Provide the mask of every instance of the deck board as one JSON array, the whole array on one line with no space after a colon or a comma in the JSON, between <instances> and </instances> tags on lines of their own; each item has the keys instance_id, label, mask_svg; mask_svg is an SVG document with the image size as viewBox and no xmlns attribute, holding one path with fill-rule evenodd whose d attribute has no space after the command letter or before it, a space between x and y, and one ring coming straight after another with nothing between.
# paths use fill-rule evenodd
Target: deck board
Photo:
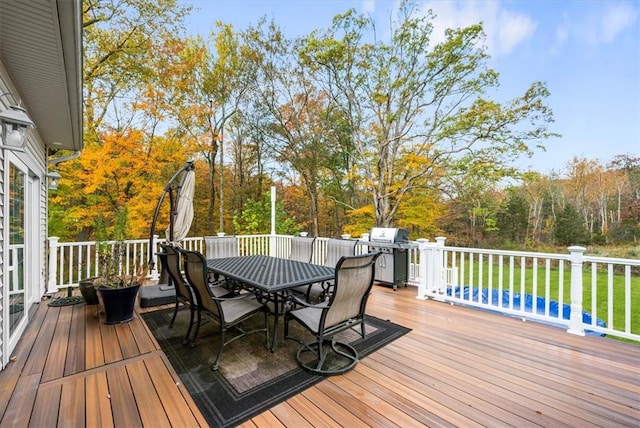
<instances>
[{"instance_id":1,"label":"deck board","mask_svg":"<svg viewBox=\"0 0 640 428\"><path fill-rule=\"evenodd\" d=\"M86 400L85 398L86 424L87 427L101 427L106 428L113 427L114 425L107 381L107 375L105 371L90 374L86 378Z\"/></svg>"},{"instance_id":2,"label":"deck board","mask_svg":"<svg viewBox=\"0 0 640 428\"><path fill-rule=\"evenodd\" d=\"M128 371L125 366L119 365L113 369L106 372L109 390L109 398L111 402L114 424L117 427L133 427L142 426L142 421L140 415L145 411L137 407L133 390L129 381ZM163 409L158 409L159 413Z\"/></svg>"},{"instance_id":3,"label":"deck board","mask_svg":"<svg viewBox=\"0 0 640 428\"><path fill-rule=\"evenodd\" d=\"M574 336L561 329L480 310L417 299L413 288L394 290L376 285L368 304L368 314L410 327L412 331L365 358L351 371L343 375L333 376L240 425L247 428L264 427L406 426L471 427L475 426L640 427L640 346L607 338ZM140 316L125 324L107 326L96 306L51 307L42 303L13 354L16 358L0 374L0 426L52 426L95 427L205 427L207 423ZM170 307L165 307L138 309L144 311Z\"/></svg>"},{"instance_id":4,"label":"deck board","mask_svg":"<svg viewBox=\"0 0 640 428\"><path fill-rule=\"evenodd\" d=\"M31 321L29 328L27 328L17 345L12 355L12 361L0 374L0 416L6 413L7 407L15 391L15 387L20 379L29 356L34 346L39 331L45 319L46 311L38 310Z\"/></svg>"},{"instance_id":5,"label":"deck board","mask_svg":"<svg viewBox=\"0 0 640 428\"><path fill-rule=\"evenodd\" d=\"M76 378L62 384L61 396L60 400L61 404L58 412L57 419L59 426L67 426L80 428L85 426L85 378Z\"/></svg>"},{"instance_id":6,"label":"deck board","mask_svg":"<svg viewBox=\"0 0 640 428\"><path fill-rule=\"evenodd\" d=\"M121 348L122 344L118 340L115 325L100 324L99 328L102 339L102 351L104 355L104 360L105 364L109 364L123 360L123 356Z\"/></svg>"},{"instance_id":7,"label":"deck board","mask_svg":"<svg viewBox=\"0 0 640 428\"><path fill-rule=\"evenodd\" d=\"M145 365L144 361L138 361L134 363L127 365L127 372L134 393L136 405L142 424L148 426L153 425L158 428L171 427L171 424L167 415L164 407L160 398L161 392L157 392L154 385L151 377Z\"/></svg>"},{"instance_id":8,"label":"deck board","mask_svg":"<svg viewBox=\"0 0 640 428\"><path fill-rule=\"evenodd\" d=\"M64 376L67 376L84 371L85 367L85 313L86 315L85 305L72 305L73 310L70 330L69 331L69 339L64 370Z\"/></svg>"},{"instance_id":9,"label":"deck board","mask_svg":"<svg viewBox=\"0 0 640 428\"><path fill-rule=\"evenodd\" d=\"M183 427L202 425L207 425L204 419L198 420L198 415L194 415L189 406L190 402L190 397L186 398L180 389L175 388L175 382L170 375L170 372L165 362L159 355L158 357L145 360L150 377L154 384L163 407L172 426Z\"/></svg>"},{"instance_id":10,"label":"deck board","mask_svg":"<svg viewBox=\"0 0 640 428\"><path fill-rule=\"evenodd\" d=\"M34 427L46 427L51 425L53 421L57 421L60 406L62 385L59 384L53 387L44 389L39 389L34 403L29 422L29 426Z\"/></svg>"},{"instance_id":11,"label":"deck board","mask_svg":"<svg viewBox=\"0 0 640 428\"><path fill-rule=\"evenodd\" d=\"M46 382L63 376L67 352L69 347L69 333L71 326L73 307L68 306L60 308L57 321L47 356L41 382Z\"/></svg>"}]
</instances>

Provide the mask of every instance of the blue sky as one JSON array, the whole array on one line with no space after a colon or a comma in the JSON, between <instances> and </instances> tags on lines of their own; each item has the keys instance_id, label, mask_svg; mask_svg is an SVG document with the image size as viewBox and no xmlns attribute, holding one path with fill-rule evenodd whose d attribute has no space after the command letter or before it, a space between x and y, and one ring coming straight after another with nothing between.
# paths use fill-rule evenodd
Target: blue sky
<instances>
[{"instance_id":1,"label":"blue sky","mask_svg":"<svg viewBox=\"0 0 640 428\"><path fill-rule=\"evenodd\" d=\"M431 9L437 14L435 37L448 27L461 27L483 21L491 60L489 65L500 73L500 86L492 95L495 100L502 101L521 95L531 83L538 80L545 82L552 95L547 100L554 113L556 121L551 129L563 136L545 142L547 150L521 162L520 167L533 169L543 173L562 172L574 155L606 163L616 154L640 155L640 0L605 1L587 0L559 1L537 0L501 1L417 1L422 8ZM352 8L372 15L383 29L397 4L396 0L274 0L180 0L194 6L194 13L186 20L189 31L207 36L217 20L232 24L238 31L255 24L261 17L272 18L290 37L306 34L314 29L328 27L334 15Z\"/></svg>"}]
</instances>

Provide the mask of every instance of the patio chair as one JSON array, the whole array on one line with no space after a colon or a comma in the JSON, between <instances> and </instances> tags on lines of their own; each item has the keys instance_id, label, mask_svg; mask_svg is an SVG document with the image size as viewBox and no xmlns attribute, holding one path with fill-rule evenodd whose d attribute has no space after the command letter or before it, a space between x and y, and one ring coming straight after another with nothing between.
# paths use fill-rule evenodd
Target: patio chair
<instances>
[{"instance_id":1,"label":"patio chair","mask_svg":"<svg viewBox=\"0 0 640 428\"><path fill-rule=\"evenodd\" d=\"M239 255L237 238L234 236L217 237L213 236L204 236L206 253L206 258L214 258L235 257Z\"/></svg>"},{"instance_id":2,"label":"patio chair","mask_svg":"<svg viewBox=\"0 0 640 428\"><path fill-rule=\"evenodd\" d=\"M197 303L191 287L184 279L180 270L180 265L179 254L172 245L166 244L160 244L163 254L161 258L162 263L168 274L170 283L174 286L175 294L175 306L173 315L168 328L172 328L179 310L181 306L190 308L190 321L184 338L182 343L186 345L191 343L190 338L190 333L192 329Z\"/></svg>"},{"instance_id":3,"label":"patio chair","mask_svg":"<svg viewBox=\"0 0 640 428\"><path fill-rule=\"evenodd\" d=\"M266 347L269 343L269 335L267 325L267 312L266 307L257 301L255 295L248 293L226 297L216 297L208 285L208 270L205 258L200 252L180 250L185 262L185 273L188 281L192 286L198 303L196 328L193 338L194 345L200 328L202 314L212 319L219 325L221 333L221 343L216 359L210 361L211 370L217 370L225 346L234 341L252 333L264 331L266 338ZM241 323L259 313L264 315L264 327L246 331L241 327ZM236 328L240 333L227 340L226 333L232 328Z\"/></svg>"},{"instance_id":4,"label":"patio chair","mask_svg":"<svg viewBox=\"0 0 640 428\"><path fill-rule=\"evenodd\" d=\"M325 259L323 265L329 267L335 267L339 259L344 256L351 256L355 255L355 248L358 241L332 238L327 241ZM327 298L331 292L333 285L333 281L321 283L317 283L306 286L297 287L291 290L295 293L304 295L307 302L311 303L321 301Z\"/></svg>"},{"instance_id":5,"label":"patio chair","mask_svg":"<svg viewBox=\"0 0 640 428\"><path fill-rule=\"evenodd\" d=\"M194 315L197 310L197 303L195 294L191 286L185 279L181 271L180 255L174 246L170 244L160 244L165 257L161 257L163 268L167 270L170 282L173 284L175 291L175 309L168 328L172 328L178 312L181 306L190 309L190 319L188 328L182 343L186 345L194 346L193 342L190 338L190 333L192 329L194 321ZM219 297L223 297L229 293L221 284L216 284L210 287L213 294Z\"/></svg>"},{"instance_id":6,"label":"patio chair","mask_svg":"<svg viewBox=\"0 0 640 428\"><path fill-rule=\"evenodd\" d=\"M238 242L236 236L204 236L205 244L205 250L206 258L210 259L217 258L235 257L239 255ZM211 274L209 280L210 282L214 283L220 280L219 275L215 274L216 275Z\"/></svg>"},{"instance_id":7,"label":"patio chair","mask_svg":"<svg viewBox=\"0 0 640 428\"><path fill-rule=\"evenodd\" d=\"M313 250L314 244L316 237L306 237L298 236L291 239L291 249L289 259L303 262L310 263L313 255Z\"/></svg>"},{"instance_id":8,"label":"patio chair","mask_svg":"<svg viewBox=\"0 0 640 428\"><path fill-rule=\"evenodd\" d=\"M358 352L351 345L336 340L334 336L340 332L360 326L360 334L364 340L365 334L365 313L367 300L374 281L375 260L380 253L371 253L362 255L343 257L337 262L333 292L326 301L316 304L311 304L292 296L299 308L289 311L285 316L285 338L289 338L289 324L293 319L315 336L315 342L308 343L296 338L301 345L297 352L296 358L300 366L313 373L328 375L343 373L353 368L359 360ZM333 352L329 358L329 351Z\"/></svg>"}]
</instances>

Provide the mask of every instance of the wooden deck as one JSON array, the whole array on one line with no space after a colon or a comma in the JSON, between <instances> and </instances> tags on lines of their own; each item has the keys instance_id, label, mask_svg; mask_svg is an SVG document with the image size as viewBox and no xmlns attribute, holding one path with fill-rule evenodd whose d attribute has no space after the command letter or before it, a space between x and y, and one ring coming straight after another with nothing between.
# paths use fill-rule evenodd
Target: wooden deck
<instances>
[{"instance_id":1,"label":"wooden deck","mask_svg":"<svg viewBox=\"0 0 640 428\"><path fill-rule=\"evenodd\" d=\"M640 426L640 346L606 338L580 337L568 334L564 330L478 310L415 299L415 288L400 289L396 292L386 287L375 286L367 313L411 327L413 331L364 359L350 373L330 378L245 423L244 427L376 426L380 427L447 426L543 426L547 427ZM95 309L84 304L53 308L42 302L14 354L14 360L0 374L0 426L65 427L207 426L205 421L141 319L117 326L108 326L100 322Z\"/></svg>"}]
</instances>

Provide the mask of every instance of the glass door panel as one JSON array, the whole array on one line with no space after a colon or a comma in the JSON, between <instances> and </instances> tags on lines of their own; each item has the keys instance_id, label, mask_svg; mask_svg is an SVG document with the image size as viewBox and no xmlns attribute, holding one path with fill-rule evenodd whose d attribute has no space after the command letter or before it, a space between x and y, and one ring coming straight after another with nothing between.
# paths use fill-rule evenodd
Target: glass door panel
<instances>
[{"instance_id":1,"label":"glass door panel","mask_svg":"<svg viewBox=\"0 0 640 428\"><path fill-rule=\"evenodd\" d=\"M25 292L25 226L26 222L25 201L25 192L26 174L17 167L11 163L9 173L9 226L8 281L9 313L9 336L13 336L20 322L25 316L26 305Z\"/></svg>"}]
</instances>

